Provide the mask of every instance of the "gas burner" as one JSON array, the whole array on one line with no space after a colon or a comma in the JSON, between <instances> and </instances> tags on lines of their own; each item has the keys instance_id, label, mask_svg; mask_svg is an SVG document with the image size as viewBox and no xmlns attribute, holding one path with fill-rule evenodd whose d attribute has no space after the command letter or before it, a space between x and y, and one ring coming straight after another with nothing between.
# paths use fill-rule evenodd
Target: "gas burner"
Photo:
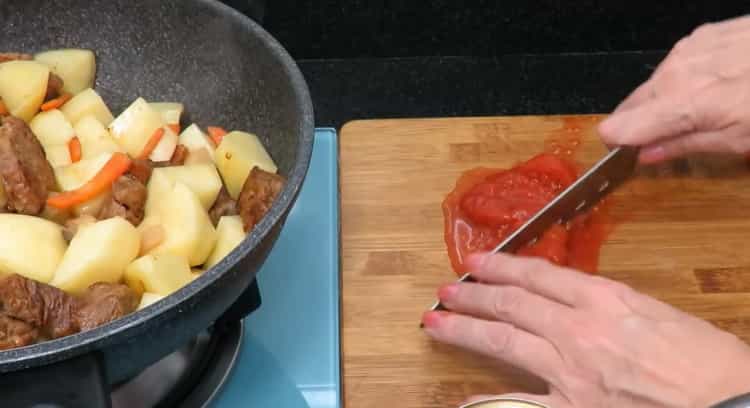
<instances>
[{"instance_id":1,"label":"gas burner","mask_svg":"<svg viewBox=\"0 0 750 408\"><path fill-rule=\"evenodd\" d=\"M228 325L221 330L215 329L204 331L187 345L149 367L136 377L114 387L111 396L113 408L146 407L171 407L178 406L186 408L206 407L213 399L226 381L234 366L241 347L243 335L243 323L239 321Z\"/></svg>"}]
</instances>

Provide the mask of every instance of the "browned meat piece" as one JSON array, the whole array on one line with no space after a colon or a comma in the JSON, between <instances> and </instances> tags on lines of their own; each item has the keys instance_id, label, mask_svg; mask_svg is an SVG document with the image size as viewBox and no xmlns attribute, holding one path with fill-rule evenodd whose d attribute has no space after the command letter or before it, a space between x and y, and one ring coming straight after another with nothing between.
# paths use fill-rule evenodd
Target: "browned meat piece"
<instances>
[{"instance_id":1,"label":"browned meat piece","mask_svg":"<svg viewBox=\"0 0 750 408\"><path fill-rule=\"evenodd\" d=\"M22 321L10 317L0 313L0 350L5 350L28 345L35 343L40 337L38 329Z\"/></svg>"},{"instance_id":2,"label":"browned meat piece","mask_svg":"<svg viewBox=\"0 0 750 408\"><path fill-rule=\"evenodd\" d=\"M265 171L257 167L254 167L245 181L238 202L239 213L243 221L243 225L246 232L250 231L262 218L270 208L279 193L284 186L285 180L282 176Z\"/></svg>"},{"instance_id":3,"label":"browned meat piece","mask_svg":"<svg viewBox=\"0 0 750 408\"><path fill-rule=\"evenodd\" d=\"M129 173L144 184L147 184L150 178L152 171L152 165L149 160L139 159L133 159L131 167Z\"/></svg>"},{"instance_id":4,"label":"browned meat piece","mask_svg":"<svg viewBox=\"0 0 750 408\"><path fill-rule=\"evenodd\" d=\"M126 285L100 282L91 285L80 299L78 308L75 313L78 325L82 331L88 330L109 322L135 311L139 303L138 297L136 293Z\"/></svg>"},{"instance_id":5,"label":"browned meat piece","mask_svg":"<svg viewBox=\"0 0 750 408\"><path fill-rule=\"evenodd\" d=\"M112 190L112 195L115 200L123 204L129 209L138 208L142 208L145 203L147 193L146 186L137 178L131 175L125 175L118 178L113 185Z\"/></svg>"},{"instance_id":6,"label":"browned meat piece","mask_svg":"<svg viewBox=\"0 0 750 408\"><path fill-rule=\"evenodd\" d=\"M171 166L177 166L184 165L187 158L189 154L189 150L182 144L178 144L175 149L171 158L169 162Z\"/></svg>"},{"instance_id":7,"label":"browned meat piece","mask_svg":"<svg viewBox=\"0 0 750 408\"><path fill-rule=\"evenodd\" d=\"M89 330L135 311L139 303L138 295L126 285L102 282L91 285L80 298L73 297L54 287L14 274L0 280L0 350L28 345L41 339L52 339L72 334L82 330Z\"/></svg>"},{"instance_id":8,"label":"browned meat piece","mask_svg":"<svg viewBox=\"0 0 750 408\"><path fill-rule=\"evenodd\" d=\"M225 188L222 186L218 196L212 207L209 209L209 215L215 227L218 223L219 219L223 216L229 216L238 214L237 204L231 197Z\"/></svg>"},{"instance_id":9,"label":"browned meat piece","mask_svg":"<svg viewBox=\"0 0 750 408\"><path fill-rule=\"evenodd\" d=\"M59 209L46 204L42 212L39 216L46 219L62 225L66 223L68 220L74 216L71 209ZM56 193L50 191L49 197Z\"/></svg>"},{"instance_id":10,"label":"browned meat piece","mask_svg":"<svg viewBox=\"0 0 750 408\"><path fill-rule=\"evenodd\" d=\"M24 277L20 275L14 274L0 280L0 313L38 328L44 337L55 338L64 336L78 332L78 326L72 317L77 305L75 298L56 288Z\"/></svg>"},{"instance_id":11,"label":"browned meat piece","mask_svg":"<svg viewBox=\"0 0 750 408\"><path fill-rule=\"evenodd\" d=\"M17 60L32 60L33 56L29 54L19 53L0 53L0 63Z\"/></svg>"},{"instance_id":12,"label":"browned meat piece","mask_svg":"<svg viewBox=\"0 0 750 408\"><path fill-rule=\"evenodd\" d=\"M154 168L170 167L172 165L170 161L150 161L150 165Z\"/></svg>"},{"instance_id":13,"label":"browned meat piece","mask_svg":"<svg viewBox=\"0 0 750 408\"><path fill-rule=\"evenodd\" d=\"M2 179L2 177L0 177L0 213L4 213L7 212L6 206L7 204L7 198L5 194Z\"/></svg>"},{"instance_id":14,"label":"browned meat piece","mask_svg":"<svg viewBox=\"0 0 750 408\"><path fill-rule=\"evenodd\" d=\"M55 188L56 184L52 168L48 161L41 145L30 129L23 120L13 117L0 117L0 173L8 201L7 206L8 210L24 214L37 215L42 211L49 191Z\"/></svg>"},{"instance_id":15,"label":"browned meat piece","mask_svg":"<svg viewBox=\"0 0 750 408\"><path fill-rule=\"evenodd\" d=\"M144 183L134 176L126 174L118 178L112 186L112 196L107 203L105 203L100 212L98 218L105 219L120 216L124 218L137 227L144 218L144 211L147 195L147 189Z\"/></svg>"},{"instance_id":16,"label":"browned meat piece","mask_svg":"<svg viewBox=\"0 0 750 408\"><path fill-rule=\"evenodd\" d=\"M47 92L44 100L49 100L57 97L62 95L64 83L62 78L53 73L50 72L48 82L47 88Z\"/></svg>"}]
</instances>

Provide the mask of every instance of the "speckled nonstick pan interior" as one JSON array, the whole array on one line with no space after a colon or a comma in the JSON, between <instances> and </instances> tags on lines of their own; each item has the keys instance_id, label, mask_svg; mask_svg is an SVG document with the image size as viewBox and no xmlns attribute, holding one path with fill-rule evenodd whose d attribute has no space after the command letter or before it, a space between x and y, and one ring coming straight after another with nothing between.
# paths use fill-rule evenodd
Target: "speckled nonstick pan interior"
<instances>
[{"instance_id":1,"label":"speckled nonstick pan interior","mask_svg":"<svg viewBox=\"0 0 750 408\"><path fill-rule=\"evenodd\" d=\"M204 0L90 1L70 0L40 1L0 0L0 51L36 52L48 49L70 47L93 49L98 57L96 88L115 114L139 96L152 101L180 101L186 105L186 121L205 125L215 124L256 133L262 140L288 182L270 212L234 252L195 281L154 307L137 312L97 329L27 347L0 352L0 394L5 398L11 383L26 373L50 372L68 364L95 362L103 375L93 375L97 380L113 384L126 379L175 349L206 328L227 310L251 283L273 245L306 174L311 153L314 127L312 107L306 84L294 62L273 38L247 17L216 1Z\"/></svg>"}]
</instances>

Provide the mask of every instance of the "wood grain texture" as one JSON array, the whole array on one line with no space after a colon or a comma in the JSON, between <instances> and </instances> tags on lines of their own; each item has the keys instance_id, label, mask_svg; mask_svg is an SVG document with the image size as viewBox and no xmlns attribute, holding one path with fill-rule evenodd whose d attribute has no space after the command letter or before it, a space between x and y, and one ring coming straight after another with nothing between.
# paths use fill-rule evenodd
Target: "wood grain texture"
<instances>
[{"instance_id":1,"label":"wood grain texture","mask_svg":"<svg viewBox=\"0 0 750 408\"><path fill-rule=\"evenodd\" d=\"M346 407L449 407L473 394L544 390L543 383L507 366L430 341L417 327L422 313L434 302L437 287L456 278L450 267L443 239L442 201L462 172L476 166L509 167L551 147L548 138L571 141L564 149L572 147L577 136L583 137L574 157L587 168L606 152L596 136L595 125L603 116L583 116L544 116L366 121L351 122L342 129L340 139L340 165L342 256L342 336L344 387ZM600 274L626 283L637 289L711 321L750 341L750 251L746 250L746 237L750 235L750 178L745 160L735 157L708 157L702 156L639 170L638 176L615 194L611 212L620 222L604 246L600 261Z\"/></svg>"}]
</instances>

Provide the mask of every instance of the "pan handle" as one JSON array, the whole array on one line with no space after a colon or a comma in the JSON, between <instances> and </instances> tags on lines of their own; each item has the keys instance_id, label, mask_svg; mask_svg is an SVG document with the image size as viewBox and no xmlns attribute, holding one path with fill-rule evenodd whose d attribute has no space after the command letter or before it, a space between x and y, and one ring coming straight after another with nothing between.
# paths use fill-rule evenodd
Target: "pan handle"
<instances>
[{"instance_id":1,"label":"pan handle","mask_svg":"<svg viewBox=\"0 0 750 408\"><path fill-rule=\"evenodd\" d=\"M248 287L219 319L215 322L215 326L219 328L224 328L228 325L235 323L245 318L245 317L259 308L261 304L261 297L257 279L254 279Z\"/></svg>"},{"instance_id":2,"label":"pan handle","mask_svg":"<svg viewBox=\"0 0 750 408\"><path fill-rule=\"evenodd\" d=\"M0 375L0 395L2 395L2 407L32 407L41 406L59 408L110 408L111 404L109 384L106 378L101 359L97 353L92 353L44 366L4 374Z\"/></svg>"}]
</instances>

